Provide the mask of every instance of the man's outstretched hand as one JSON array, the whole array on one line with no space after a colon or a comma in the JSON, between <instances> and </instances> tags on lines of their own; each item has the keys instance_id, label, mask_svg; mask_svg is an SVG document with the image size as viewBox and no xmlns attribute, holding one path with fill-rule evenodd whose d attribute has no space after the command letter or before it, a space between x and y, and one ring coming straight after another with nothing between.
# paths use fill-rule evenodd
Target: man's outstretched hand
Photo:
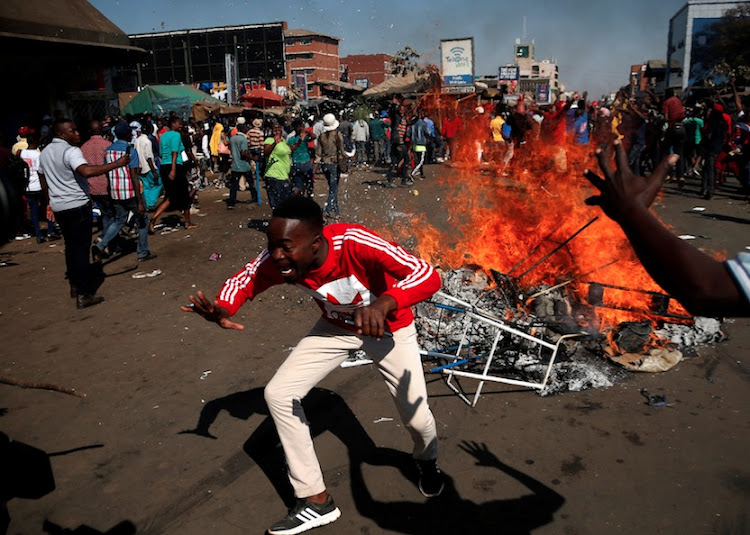
<instances>
[{"instance_id":1,"label":"man's outstretched hand","mask_svg":"<svg viewBox=\"0 0 750 535\"><path fill-rule=\"evenodd\" d=\"M219 306L216 300L213 303L206 298L202 291L198 291L196 296L190 295L189 299L192 305L179 307L185 312L192 312L200 315L207 320L216 323L223 328L227 329L244 330L244 325L234 322L229 319L229 312L224 308Z\"/></svg>"},{"instance_id":2,"label":"man's outstretched hand","mask_svg":"<svg viewBox=\"0 0 750 535\"><path fill-rule=\"evenodd\" d=\"M679 157L673 154L665 157L649 177L636 176L629 167L625 150L620 141L616 140L614 144L616 171L611 167L612 147L608 146L605 150L597 150L596 156L601 170L605 177L604 179L589 169L584 172L584 176L600 191L600 195L589 197L585 202L590 205L599 205L609 217L620 224L635 212L642 210L648 210L665 180L669 171L676 163Z\"/></svg>"}]
</instances>

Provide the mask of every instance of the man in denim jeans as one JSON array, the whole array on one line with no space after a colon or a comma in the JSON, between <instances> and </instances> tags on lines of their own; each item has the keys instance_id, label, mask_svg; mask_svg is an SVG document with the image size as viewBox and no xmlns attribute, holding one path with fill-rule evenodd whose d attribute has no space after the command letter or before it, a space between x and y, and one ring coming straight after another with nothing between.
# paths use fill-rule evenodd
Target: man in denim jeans
<instances>
[{"instance_id":1,"label":"man in denim jeans","mask_svg":"<svg viewBox=\"0 0 750 535\"><path fill-rule=\"evenodd\" d=\"M256 189L255 181L251 174L250 156L247 136L248 126L244 123L238 123L237 133L230 138L230 149L232 160L230 168L231 172L229 197L227 203L227 209L233 209L236 203L238 189L241 177L244 175L248 183L251 196L250 202L256 202L258 193Z\"/></svg>"},{"instance_id":2,"label":"man in denim jeans","mask_svg":"<svg viewBox=\"0 0 750 535\"><path fill-rule=\"evenodd\" d=\"M116 168L108 172L109 188L112 205L114 209L114 219L105 230L101 241L92 247L92 256L96 262L109 256L107 247L112 240L117 237L127 221L129 212L135 213L138 230L138 239L137 252L139 261L145 261L157 257L150 252L148 241L148 218L139 181L137 177L140 164L137 152L128 141L130 134L130 126L124 122L120 122L114 128L114 132L117 139L105 150L105 163L113 162L124 155L129 153L130 159L129 167Z\"/></svg>"},{"instance_id":3,"label":"man in denim jeans","mask_svg":"<svg viewBox=\"0 0 750 535\"><path fill-rule=\"evenodd\" d=\"M338 221L339 211L338 198L339 162L345 158L343 143L343 137L338 130L339 122L331 112L323 117L323 134L319 137L316 149L316 159L328 182L329 188L329 193L325 208L325 218L327 222Z\"/></svg>"}]
</instances>

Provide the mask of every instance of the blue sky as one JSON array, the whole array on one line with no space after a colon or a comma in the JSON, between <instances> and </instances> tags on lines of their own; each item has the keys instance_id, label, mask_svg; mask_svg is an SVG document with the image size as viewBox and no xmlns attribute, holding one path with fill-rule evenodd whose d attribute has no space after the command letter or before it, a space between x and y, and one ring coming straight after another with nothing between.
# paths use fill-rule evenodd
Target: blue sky
<instances>
[{"instance_id":1,"label":"blue sky","mask_svg":"<svg viewBox=\"0 0 750 535\"><path fill-rule=\"evenodd\" d=\"M535 39L536 59L556 59L559 64L561 81L568 89L587 90L594 99L626 83L630 65L650 59L666 59L669 19L685 4L685 0L563 0L555 2L538 0L520 2L441 0L390 0L372 1L314 0L280 1L222 0L90 0L93 5L127 33L281 21L286 20L290 28L303 28L341 37L340 55L367 53L394 53L408 44L416 49L425 61L439 63L439 43L441 39L473 36L475 42L476 74L496 74L498 65L513 61L513 40L522 36L524 15L527 40Z\"/></svg>"}]
</instances>

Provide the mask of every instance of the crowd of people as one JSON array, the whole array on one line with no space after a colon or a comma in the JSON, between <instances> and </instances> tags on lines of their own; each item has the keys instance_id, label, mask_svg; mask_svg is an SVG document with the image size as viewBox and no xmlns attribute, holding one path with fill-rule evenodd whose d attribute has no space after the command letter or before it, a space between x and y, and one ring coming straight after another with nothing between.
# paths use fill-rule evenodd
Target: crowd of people
<instances>
[{"instance_id":1,"label":"crowd of people","mask_svg":"<svg viewBox=\"0 0 750 535\"><path fill-rule=\"evenodd\" d=\"M197 193L209 184L230 189L226 209L235 209L241 191L248 191L250 203L262 203L263 189L272 210L290 196L312 197L316 178L326 181L328 192L323 211L327 224L340 220L339 181L357 168L383 172L385 188L412 187L416 179L425 179L425 164L445 162L492 163L502 175L511 176L514 162L543 153L551 156L557 169L565 170L568 147L597 145L615 138L621 141L635 175L652 171L667 154L680 156L670 175L681 188L687 177L701 178L701 196L709 199L728 174L736 177L744 194L750 193L750 131L742 103L736 92L732 100L698 99L688 91L682 100L669 89L661 98L649 91L634 99L623 89L612 100L590 101L586 94L574 93L544 107L523 95L511 106L502 99L477 102L475 97L438 102L428 98L418 100L396 95L374 107L358 106L335 112L273 116L252 112L200 121L171 116L108 117L85 124L86 141L80 147L82 157L89 166L109 165L127 154L130 163L82 178L76 168L71 171L77 185L91 204L101 233L90 251L95 264L121 252L127 235L137 239L137 256L142 262L156 257L147 243L166 211L180 212L186 229L195 227L191 217L198 210ZM35 237L39 243L59 239L63 231L51 200L61 192L50 191L40 156L58 140L65 120L58 111L55 118L46 115L38 124L22 124L7 157L2 159L6 181L20 193L21 203L14 207L13 235L18 239Z\"/></svg>"},{"instance_id":2,"label":"crowd of people","mask_svg":"<svg viewBox=\"0 0 750 535\"><path fill-rule=\"evenodd\" d=\"M537 154L542 143L546 149L559 150L556 163L564 165L563 147L598 145L615 138L621 141L628 157L628 163L635 173L651 172L664 157L674 153L680 157L670 176L682 188L687 177L701 179L700 197L711 199L718 184L724 183L729 174L737 179L743 195L750 195L750 131L744 106L735 89L732 97L726 101L716 95L700 98L687 90L680 99L671 88L660 97L648 89L638 97L629 96L630 88L617 92L613 100L589 101L586 94L573 93L569 98L559 100L553 105L536 105L532 99L520 99L513 109L500 102L487 118L483 106L475 109L473 119L492 133L484 145L485 159L499 161L501 168L508 165L519 150L529 154Z\"/></svg>"},{"instance_id":3,"label":"crowd of people","mask_svg":"<svg viewBox=\"0 0 750 535\"><path fill-rule=\"evenodd\" d=\"M356 350L365 349L384 379L413 442L419 489L426 498L441 494L445 480L438 466L438 434L429 404L410 307L438 291L441 278L432 266L363 226L340 222L339 181L354 169L381 168L384 188L409 187L426 176L424 164L442 162L495 163L499 173L510 176L516 161L545 151L559 169L565 169L568 148L589 146L596 151L603 178L590 170L585 174L600 193L588 200L621 225L645 266L658 283L696 313L750 315L750 253L721 264L674 237L648 210L659 189L670 173L679 185L689 173L702 178L702 195L710 199L716 183L729 171L750 191L748 130L743 104L736 94L733 103L693 101L689 105L668 90L662 99L650 92L632 99L621 90L612 101L590 102L584 92L542 107L522 97L512 106L499 102L454 101L447 110L397 95L379 109L271 118L252 113L201 122L177 116L109 117L86 124L87 140L82 144L77 125L63 116L20 128L17 141L2 160L10 185L23 193L24 210L18 210L17 232L33 231L38 242L64 238L67 276L77 308L86 308L104 301L96 292L104 280L102 262L121 251L133 236L139 263L157 258L148 242L166 211L178 211L186 228L197 228L190 218L197 208L198 192L212 183L229 189L225 208L235 210L241 190L249 192L249 203L261 202L261 182L273 214L267 230L268 248L226 281L213 302L199 291L182 310L197 314L225 329L245 328L231 319L244 304L275 284L295 284L314 297L323 316L293 350L265 388L265 397L286 457L289 480L298 501L291 511L268 529L271 534L290 535L335 521L341 514L327 490L301 403L307 392ZM313 198L316 176L327 181L328 195L323 208ZM92 245L93 214L98 214L100 235Z\"/></svg>"}]
</instances>

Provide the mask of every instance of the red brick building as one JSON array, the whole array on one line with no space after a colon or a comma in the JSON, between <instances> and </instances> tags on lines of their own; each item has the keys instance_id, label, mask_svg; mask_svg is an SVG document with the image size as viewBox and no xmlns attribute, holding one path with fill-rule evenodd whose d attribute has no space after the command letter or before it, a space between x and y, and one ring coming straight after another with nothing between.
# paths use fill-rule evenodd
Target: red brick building
<instances>
[{"instance_id":1,"label":"red brick building","mask_svg":"<svg viewBox=\"0 0 750 535\"><path fill-rule=\"evenodd\" d=\"M339 79L339 44L340 38L302 29L289 29L284 32L287 79L276 79L277 92L282 93L287 88L294 83L295 73L305 73L307 77L308 93L308 98L316 98L321 96L320 87L312 85L314 81Z\"/></svg>"},{"instance_id":2,"label":"red brick building","mask_svg":"<svg viewBox=\"0 0 750 535\"><path fill-rule=\"evenodd\" d=\"M342 72L341 80L347 82L365 87L371 87L379 84L387 79L392 77L391 68L392 55L380 53L381 54L368 54L350 55L340 60Z\"/></svg>"}]
</instances>

